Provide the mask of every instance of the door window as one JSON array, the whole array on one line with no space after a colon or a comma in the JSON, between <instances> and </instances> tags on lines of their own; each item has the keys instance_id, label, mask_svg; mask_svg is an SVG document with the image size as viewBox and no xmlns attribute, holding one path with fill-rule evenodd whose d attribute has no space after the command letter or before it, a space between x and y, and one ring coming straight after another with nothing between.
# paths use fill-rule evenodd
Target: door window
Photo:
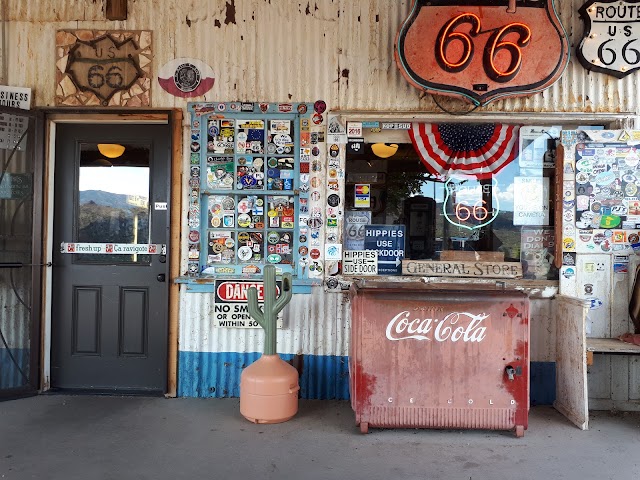
<instances>
[{"instance_id":1,"label":"door window","mask_svg":"<svg viewBox=\"0 0 640 480\"><path fill-rule=\"evenodd\" d=\"M77 231L76 242L83 243L148 244L150 236L149 193L149 163L150 149L149 145L81 143L80 148L80 158L76 217ZM73 261L80 263L125 263L146 264L150 263L150 256L141 254L106 255L90 254L76 254Z\"/></svg>"}]
</instances>

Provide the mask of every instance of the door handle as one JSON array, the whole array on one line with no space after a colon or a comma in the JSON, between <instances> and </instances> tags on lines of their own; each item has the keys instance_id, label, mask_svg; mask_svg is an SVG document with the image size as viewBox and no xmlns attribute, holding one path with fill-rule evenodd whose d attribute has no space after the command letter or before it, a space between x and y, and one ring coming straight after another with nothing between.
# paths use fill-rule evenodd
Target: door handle
<instances>
[{"instance_id":1,"label":"door handle","mask_svg":"<svg viewBox=\"0 0 640 480\"><path fill-rule=\"evenodd\" d=\"M157 281L160 282L165 282L166 280L166 275L163 273L157 275Z\"/></svg>"}]
</instances>

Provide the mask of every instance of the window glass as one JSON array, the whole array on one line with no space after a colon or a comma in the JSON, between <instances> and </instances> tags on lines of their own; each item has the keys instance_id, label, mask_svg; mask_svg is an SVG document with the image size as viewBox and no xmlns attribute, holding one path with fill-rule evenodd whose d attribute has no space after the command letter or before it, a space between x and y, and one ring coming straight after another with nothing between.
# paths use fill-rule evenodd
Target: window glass
<instances>
[{"instance_id":1,"label":"window glass","mask_svg":"<svg viewBox=\"0 0 640 480\"><path fill-rule=\"evenodd\" d=\"M387 225L406 225L405 259L426 259L439 260L447 256L442 252L461 251L480 251L499 252L499 257L504 254L504 261L523 262L524 278L555 279L558 273L552 263L555 238L553 228L555 151L561 127L522 127L520 135L520 155L488 178L479 179L474 176L451 172L446 178L429 172L411 143L399 143L397 152L387 159L375 155L372 142L366 143L360 154L347 153L345 195L345 250L362 249L357 240L362 224Z\"/></svg>"},{"instance_id":2,"label":"window glass","mask_svg":"<svg viewBox=\"0 0 640 480\"><path fill-rule=\"evenodd\" d=\"M92 144L81 144L81 153L78 177L77 242L88 243L148 244L150 236L149 209L149 157L150 147L138 145ZM150 256L139 254L121 255L117 254L111 255L78 254L74 256L74 262L109 263L150 263ZM112 154L104 145L122 147L122 152L118 151Z\"/></svg>"}]
</instances>

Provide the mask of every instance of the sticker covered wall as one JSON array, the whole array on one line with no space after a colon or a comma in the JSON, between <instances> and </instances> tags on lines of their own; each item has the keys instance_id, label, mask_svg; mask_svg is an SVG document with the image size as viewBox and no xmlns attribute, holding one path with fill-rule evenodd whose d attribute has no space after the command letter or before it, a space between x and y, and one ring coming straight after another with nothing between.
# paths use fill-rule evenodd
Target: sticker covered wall
<instances>
[{"instance_id":1,"label":"sticker covered wall","mask_svg":"<svg viewBox=\"0 0 640 480\"><path fill-rule=\"evenodd\" d=\"M320 176L323 170L321 160L324 149L324 120L314 103L195 102L188 105L191 118L191 175L189 181L189 256L188 275L193 276L245 276L260 275L265 264L275 264L279 272L292 272L296 281L322 276L322 246L320 242L323 216L320 208L322 194ZM314 257L310 252L320 253Z\"/></svg>"}]
</instances>

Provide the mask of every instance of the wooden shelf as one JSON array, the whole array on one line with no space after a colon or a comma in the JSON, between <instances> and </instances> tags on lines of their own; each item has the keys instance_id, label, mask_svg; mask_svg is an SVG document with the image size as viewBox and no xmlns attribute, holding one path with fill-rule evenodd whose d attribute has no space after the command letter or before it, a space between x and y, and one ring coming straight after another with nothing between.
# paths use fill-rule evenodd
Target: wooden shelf
<instances>
[{"instance_id":1,"label":"wooden shelf","mask_svg":"<svg viewBox=\"0 0 640 480\"><path fill-rule=\"evenodd\" d=\"M622 341L615 338L586 338L586 348L587 352L621 354L640 354L640 346Z\"/></svg>"}]
</instances>

